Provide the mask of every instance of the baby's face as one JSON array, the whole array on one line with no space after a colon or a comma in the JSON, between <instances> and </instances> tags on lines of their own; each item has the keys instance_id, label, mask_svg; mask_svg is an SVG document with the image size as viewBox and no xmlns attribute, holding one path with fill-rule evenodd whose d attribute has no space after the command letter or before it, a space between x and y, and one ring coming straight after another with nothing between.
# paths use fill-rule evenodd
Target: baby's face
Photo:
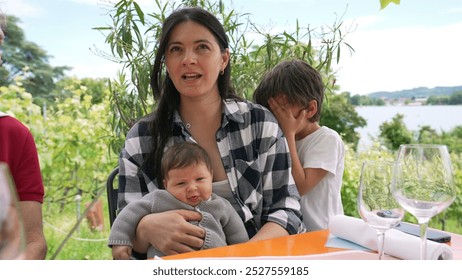
<instances>
[{"instance_id":1,"label":"baby's face","mask_svg":"<svg viewBox=\"0 0 462 280\"><path fill-rule=\"evenodd\" d=\"M210 198L212 191L212 175L204 163L199 163L201 164L193 165L188 167L175 169L170 170L163 181L165 189L179 200L192 206L196 206L202 201Z\"/></svg>"}]
</instances>

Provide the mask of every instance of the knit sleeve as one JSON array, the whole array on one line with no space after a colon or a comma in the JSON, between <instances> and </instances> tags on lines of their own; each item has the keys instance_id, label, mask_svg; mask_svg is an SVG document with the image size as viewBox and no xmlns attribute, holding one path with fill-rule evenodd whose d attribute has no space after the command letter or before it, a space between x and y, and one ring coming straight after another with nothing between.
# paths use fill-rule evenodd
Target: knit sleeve
<instances>
[{"instance_id":1,"label":"knit sleeve","mask_svg":"<svg viewBox=\"0 0 462 280\"><path fill-rule=\"evenodd\" d=\"M232 208L227 211L229 214L229 218L226 224L223 225L223 230L226 236L226 240L228 245L236 244L246 242L250 239L249 238L246 229L241 219L235 210L231 207Z\"/></svg>"},{"instance_id":2,"label":"knit sleeve","mask_svg":"<svg viewBox=\"0 0 462 280\"><path fill-rule=\"evenodd\" d=\"M140 199L132 202L127 205L117 216L112 226L110 233L108 242L108 246L117 245L121 245L132 246L131 240L135 238L136 230L138 224L141 218L151 213L151 207L155 193L153 192Z\"/></svg>"}]
</instances>

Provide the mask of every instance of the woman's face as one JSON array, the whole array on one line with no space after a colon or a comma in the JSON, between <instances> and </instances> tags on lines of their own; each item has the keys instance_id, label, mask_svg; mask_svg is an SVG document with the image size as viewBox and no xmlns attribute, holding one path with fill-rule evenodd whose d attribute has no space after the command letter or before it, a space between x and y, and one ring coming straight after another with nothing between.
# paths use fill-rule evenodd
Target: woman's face
<instances>
[{"instance_id":1,"label":"woman's face","mask_svg":"<svg viewBox=\"0 0 462 280\"><path fill-rule=\"evenodd\" d=\"M199 163L197 164L182 168L172 169L169 171L163 181L165 189L171 194L179 200L189 205L194 206L198 205L202 201L207 200L210 198L212 191L212 174L204 163Z\"/></svg>"},{"instance_id":2,"label":"woman's face","mask_svg":"<svg viewBox=\"0 0 462 280\"><path fill-rule=\"evenodd\" d=\"M222 52L219 45L211 32L205 27L192 21L187 21L177 25L173 30L169 39L165 53L165 62L168 73L176 88L183 97L196 97L213 94L219 94L217 81L220 71L224 70L229 60L229 50Z\"/></svg>"}]
</instances>

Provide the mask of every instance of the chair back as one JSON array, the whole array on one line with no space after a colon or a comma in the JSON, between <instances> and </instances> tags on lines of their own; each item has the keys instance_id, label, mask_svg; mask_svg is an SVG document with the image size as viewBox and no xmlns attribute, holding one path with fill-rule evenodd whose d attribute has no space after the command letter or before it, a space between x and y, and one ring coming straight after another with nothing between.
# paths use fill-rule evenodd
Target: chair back
<instances>
[{"instance_id":1,"label":"chair back","mask_svg":"<svg viewBox=\"0 0 462 280\"><path fill-rule=\"evenodd\" d=\"M111 228L116 216L118 197L118 182L116 182L117 185L115 186L114 182L117 181L117 176L119 172L119 168L117 166L110 174L107 179L106 187L107 189L107 196L108 202L109 218Z\"/></svg>"}]
</instances>

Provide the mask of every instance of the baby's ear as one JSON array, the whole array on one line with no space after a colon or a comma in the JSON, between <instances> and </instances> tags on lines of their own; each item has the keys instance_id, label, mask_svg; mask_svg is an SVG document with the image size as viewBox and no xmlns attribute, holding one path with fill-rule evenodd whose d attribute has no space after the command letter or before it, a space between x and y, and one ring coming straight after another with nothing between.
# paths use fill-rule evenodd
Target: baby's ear
<instances>
[{"instance_id":1,"label":"baby's ear","mask_svg":"<svg viewBox=\"0 0 462 280\"><path fill-rule=\"evenodd\" d=\"M166 189L167 184L167 180L165 179L163 179L162 183L163 181L163 189Z\"/></svg>"}]
</instances>

